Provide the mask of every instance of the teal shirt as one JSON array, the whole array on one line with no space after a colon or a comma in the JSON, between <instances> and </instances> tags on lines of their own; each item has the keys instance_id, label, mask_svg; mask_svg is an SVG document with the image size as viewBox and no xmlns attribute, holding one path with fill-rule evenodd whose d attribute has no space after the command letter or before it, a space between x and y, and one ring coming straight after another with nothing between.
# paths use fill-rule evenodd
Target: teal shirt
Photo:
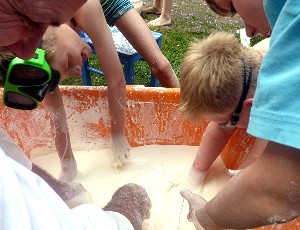
<instances>
[{"instance_id":1,"label":"teal shirt","mask_svg":"<svg viewBox=\"0 0 300 230\"><path fill-rule=\"evenodd\" d=\"M134 7L129 0L100 0L106 20L108 25L110 26L114 26L115 22L123 15L128 11L131 9L135 8Z\"/></svg>"},{"instance_id":2,"label":"teal shirt","mask_svg":"<svg viewBox=\"0 0 300 230\"><path fill-rule=\"evenodd\" d=\"M249 125L247 130L251 135L289 146L300 149L300 1L296 0L283 0L279 1L269 0L264 0L264 5L267 17L273 30L270 43L270 48L263 60L261 69L259 73L258 84L252 107Z\"/></svg>"}]
</instances>

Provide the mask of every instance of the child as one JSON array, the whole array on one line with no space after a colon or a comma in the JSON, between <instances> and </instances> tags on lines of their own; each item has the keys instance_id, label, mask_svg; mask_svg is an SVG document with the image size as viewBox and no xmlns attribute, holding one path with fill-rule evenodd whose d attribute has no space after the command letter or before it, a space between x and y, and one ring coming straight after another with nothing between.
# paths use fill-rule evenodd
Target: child
<instances>
[{"instance_id":1,"label":"child","mask_svg":"<svg viewBox=\"0 0 300 230\"><path fill-rule=\"evenodd\" d=\"M233 134L236 128L247 129L251 107L256 87L257 77L262 57L260 53L253 48L242 46L234 35L223 32L218 32L203 40L194 42L190 47L183 60L181 66L181 73L180 82L181 86L180 99L180 107L182 114L195 123L202 119L206 119L210 121L204 133L196 156L189 172L187 184L193 191L203 183L207 171L222 151ZM262 152L268 142L263 140L257 139L249 152L239 167L241 169L252 163L260 155L254 155L257 151ZM265 46L260 46L259 49L263 48L265 53Z\"/></svg>"},{"instance_id":2,"label":"child","mask_svg":"<svg viewBox=\"0 0 300 230\"><path fill-rule=\"evenodd\" d=\"M78 28L84 30L92 40L107 84L108 92L108 99L111 115L111 145L115 167L120 166L130 154L130 146L125 135L125 116L124 112L125 104L125 87L126 85L122 69L107 23L113 27L114 23L149 64L152 72L158 79L163 87L179 87L179 82L169 62L163 55L149 29L129 1L125 0L120 3L116 1L110 4L106 1L92 0L88 0L86 4L77 11L69 25L69 30L77 30ZM89 47L85 47L79 37L72 32L68 31L68 27L58 28L52 27L44 37L44 48L47 54L47 59L52 68L57 69L63 77L72 76L81 76L81 69L82 63L87 59L90 52ZM53 94L48 96L44 101L50 113L52 128L55 138L56 147L60 158L62 170L59 179L63 181L69 181L73 180L77 172L77 165L71 148L69 135L66 122L63 104L59 89L56 89ZM103 5L104 12L103 12L101 4Z\"/></svg>"},{"instance_id":3,"label":"child","mask_svg":"<svg viewBox=\"0 0 300 230\"><path fill-rule=\"evenodd\" d=\"M60 72L63 77L72 76L80 77L82 64L91 52L90 48L82 40L74 30L78 27L84 29L92 40L107 84L108 92L108 101L110 109L111 121L111 145L115 167L121 165L130 154L130 146L125 135L125 109L126 85L122 67L108 26L105 19L101 6L98 0L89 0L86 4L77 11L71 23L73 28L67 25L49 28L43 39L43 47L46 51L46 56L47 60L52 67ZM54 92L46 97L44 102L49 112L57 150L60 158L62 170L60 174L59 179L63 181L71 181L75 178L77 171L77 165L71 148L64 107L61 95L58 87Z\"/></svg>"},{"instance_id":4,"label":"child","mask_svg":"<svg viewBox=\"0 0 300 230\"><path fill-rule=\"evenodd\" d=\"M159 81L162 87L170 87L174 88L179 87L179 82L175 73L173 70L171 65L164 55L162 54L161 50L158 46L152 34L144 20L140 15L133 7L129 0L119 0L109 1L101 0L101 2L107 23L111 26L115 25L138 52L148 64L152 73Z\"/></svg>"}]
</instances>

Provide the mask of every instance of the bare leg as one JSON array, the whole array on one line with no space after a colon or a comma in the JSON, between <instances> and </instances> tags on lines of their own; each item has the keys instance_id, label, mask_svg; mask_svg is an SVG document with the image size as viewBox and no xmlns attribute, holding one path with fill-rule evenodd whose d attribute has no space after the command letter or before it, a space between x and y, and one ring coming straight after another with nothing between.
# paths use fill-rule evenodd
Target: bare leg
<instances>
[{"instance_id":1,"label":"bare leg","mask_svg":"<svg viewBox=\"0 0 300 230\"><path fill-rule=\"evenodd\" d=\"M173 1L171 0L163 0L163 3L162 12L159 18L156 19L149 22L148 21L148 26L163 26L170 25L171 23L171 13L172 5Z\"/></svg>"},{"instance_id":2,"label":"bare leg","mask_svg":"<svg viewBox=\"0 0 300 230\"><path fill-rule=\"evenodd\" d=\"M179 87L179 82L174 71L173 70L171 65L164 55L163 55L154 38L151 32L140 15L133 9L131 9L118 19L116 23L115 23L118 28L124 35L132 45L141 55L145 59L149 65L152 73L160 82L161 86L166 87Z\"/></svg>"},{"instance_id":3,"label":"bare leg","mask_svg":"<svg viewBox=\"0 0 300 230\"><path fill-rule=\"evenodd\" d=\"M151 14L155 14L160 15L162 11L161 2L161 0L154 0L153 3L154 4L150 7L143 9L142 10L143 13Z\"/></svg>"},{"instance_id":4,"label":"bare leg","mask_svg":"<svg viewBox=\"0 0 300 230\"><path fill-rule=\"evenodd\" d=\"M145 189L137 184L130 183L123 186L116 191L113 195L111 200L104 208L105 211L112 211L117 212L123 215L130 221L133 226L135 230L142 230L142 224L144 220L150 218L151 201Z\"/></svg>"}]
</instances>

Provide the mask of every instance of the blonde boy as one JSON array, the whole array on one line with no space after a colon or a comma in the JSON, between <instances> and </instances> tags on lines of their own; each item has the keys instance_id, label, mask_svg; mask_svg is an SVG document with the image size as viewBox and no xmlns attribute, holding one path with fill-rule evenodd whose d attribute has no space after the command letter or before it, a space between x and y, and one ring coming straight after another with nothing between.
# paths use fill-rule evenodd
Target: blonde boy
<instances>
[{"instance_id":1,"label":"blonde boy","mask_svg":"<svg viewBox=\"0 0 300 230\"><path fill-rule=\"evenodd\" d=\"M242 46L234 35L224 32L219 32L211 35L205 39L193 42L190 46L185 56L181 65L181 72L180 83L181 87L180 96L180 108L182 113L193 122L198 122L202 119L208 119L210 122L204 133L196 156L190 170L188 178L188 187L193 190L199 187L203 182L207 171L219 155L234 132L236 128L240 128L247 129L251 107L256 87L257 77L262 57L258 51L249 47ZM254 155L252 150L257 148L262 152L266 144L265 141L256 139L255 143L242 163L240 169L253 162L259 155Z\"/></svg>"}]
</instances>

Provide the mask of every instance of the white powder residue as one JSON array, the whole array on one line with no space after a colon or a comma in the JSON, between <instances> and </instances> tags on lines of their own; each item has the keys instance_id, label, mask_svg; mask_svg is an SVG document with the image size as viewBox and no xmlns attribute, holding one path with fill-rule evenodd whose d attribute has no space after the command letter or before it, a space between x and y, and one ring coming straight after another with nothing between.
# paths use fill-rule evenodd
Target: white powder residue
<instances>
[{"instance_id":1,"label":"white powder residue","mask_svg":"<svg viewBox=\"0 0 300 230\"><path fill-rule=\"evenodd\" d=\"M180 189L180 183L186 176L191 166L198 148L197 146L169 145L149 145L132 148L130 158L117 172L111 165L111 154L109 149L101 149L89 151L78 151L74 153L78 166L78 173L76 180L80 181L91 193L95 202L101 207L105 206L116 189L127 183L136 183L146 188L152 202L151 217L144 222L143 229L148 230L175 230L179 229L184 230L195 229L192 223L188 222L186 217L188 213L188 204L185 200L182 208L183 200L179 193ZM205 184L201 194L206 200L210 200L222 188L229 178L222 160L218 158L209 171L205 180ZM60 166L58 156L56 152L50 149L37 149L31 154L33 162L39 165L48 171L57 178L60 171Z\"/></svg>"}]
</instances>

